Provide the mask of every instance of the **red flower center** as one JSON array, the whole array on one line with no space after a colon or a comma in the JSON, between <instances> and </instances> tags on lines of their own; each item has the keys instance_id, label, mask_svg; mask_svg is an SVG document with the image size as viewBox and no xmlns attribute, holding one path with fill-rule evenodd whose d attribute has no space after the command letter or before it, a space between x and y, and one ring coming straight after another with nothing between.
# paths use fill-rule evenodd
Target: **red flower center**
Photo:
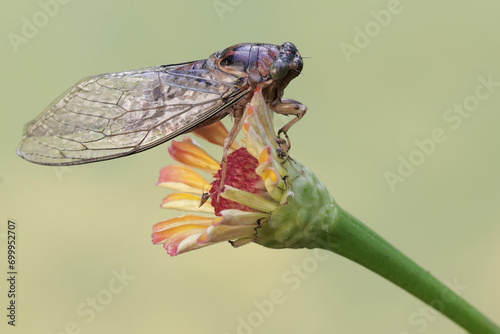
<instances>
[{"instance_id":1,"label":"red flower center","mask_svg":"<svg viewBox=\"0 0 500 334\"><path fill-rule=\"evenodd\" d=\"M256 174L255 170L258 165L258 161L256 158L249 154L246 148L240 148L227 156L227 170L224 185L221 185L220 179L221 181L222 166L215 176L211 186L210 197L211 195L211 202L217 216L221 216L220 211L227 209L236 209L244 211L251 211L253 210L244 205L221 197L219 195L223 189L225 184L257 195L265 195L267 192L262 178Z\"/></svg>"}]
</instances>

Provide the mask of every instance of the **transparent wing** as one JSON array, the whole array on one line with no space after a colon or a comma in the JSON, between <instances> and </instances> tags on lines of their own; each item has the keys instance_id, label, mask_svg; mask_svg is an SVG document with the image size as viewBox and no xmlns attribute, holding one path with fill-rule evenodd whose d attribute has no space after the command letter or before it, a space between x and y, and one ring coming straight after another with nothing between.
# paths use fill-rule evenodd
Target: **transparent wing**
<instances>
[{"instance_id":1,"label":"transparent wing","mask_svg":"<svg viewBox=\"0 0 500 334\"><path fill-rule=\"evenodd\" d=\"M86 163L110 159L136 153L153 147L186 132L239 101L249 91L241 88L238 84L240 78L215 70L206 70L206 60L177 65L153 67L134 71L104 74L83 79L52 103L37 119L26 125L24 135L18 150L20 156L34 163L49 165L69 165Z\"/></svg>"}]
</instances>

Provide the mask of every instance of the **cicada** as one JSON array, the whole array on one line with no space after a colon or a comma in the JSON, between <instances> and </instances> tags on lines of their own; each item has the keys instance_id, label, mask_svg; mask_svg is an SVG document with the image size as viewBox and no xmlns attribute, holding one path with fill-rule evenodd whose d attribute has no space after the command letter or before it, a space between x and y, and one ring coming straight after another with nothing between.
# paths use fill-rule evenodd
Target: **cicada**
<instances>
[{"instance_id":1,"label":"cicada","mask_svg":"<svg viewBox=\"0 0 500 334\"><path fill-rule=\"evenodd\" d=\"M238 44L214 53L207 59L171 65L165 65L123 72L101 74L83 79L50 104L38 118L26 125L24 135L18 150L20 156L33 163L58 166L82 164L117 158L141 152L165 142L180 135L213 123L231 113L236 123L225 141L225 153L237 134L235 130L241 122L244 109L259 86L266 100L274 111L281 114L297 116L279 130L279 134L283 133L289 142L287 130L303 116L307 108L295 100L283 99L283 91L293 78L299 75L303 67L303 59L294 44L288 42L281 45L254 43Z\"/></svg>"}]
</instances>

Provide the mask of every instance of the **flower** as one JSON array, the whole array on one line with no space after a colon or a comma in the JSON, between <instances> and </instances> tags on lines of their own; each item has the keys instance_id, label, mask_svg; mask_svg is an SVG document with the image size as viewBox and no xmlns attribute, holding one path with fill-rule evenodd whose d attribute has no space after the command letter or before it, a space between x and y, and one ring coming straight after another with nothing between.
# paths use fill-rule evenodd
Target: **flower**
<instances>
[{"instance_id":1,"label":"flower","mask_svg":"<svg viewBox=\"0 0 500 334\"><path fill-rule=\"evenodd\" d=\"M260 90L257 89L252 100L246 107L244 114L245 119L243 129L245 136L242 148L235 142L231 147L227 159L225 180L221 180L223 168L219 162L213 158L195 141L187 136L181 141L173 141L169 149L170 157L181 163L164 167L160 172L159 185L177 191L163 199L162 208L192 211L198 213L212 214L210 217L198 215L186 215L165 220L154 225L152 238L154 244L162 243L169 254L173 256L189 251L224 241L229 241L236 247L255 241L259 238L259 229L269 221L270 214L287 203L287 199L292 193L286 180L289 176L284 164L286 160L280 153L272 121L272 111L268 108ZM222 146L229 132L220 121L212 125L195 130L194 134L214 144ZM211 184L192 168L208 172L214 176Z\"/></svg>"}]
</instances>

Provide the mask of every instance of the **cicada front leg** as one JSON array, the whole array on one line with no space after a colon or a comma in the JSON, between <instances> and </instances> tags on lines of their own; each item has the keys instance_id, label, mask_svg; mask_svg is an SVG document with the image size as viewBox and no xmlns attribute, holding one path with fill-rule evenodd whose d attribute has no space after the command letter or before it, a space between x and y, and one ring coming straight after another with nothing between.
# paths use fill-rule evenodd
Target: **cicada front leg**
<instances>
[{"instance_id":1,"label":"cicada front leg","mask_svg":"<svg viewBox=\"0 0 500 334\"><path fill-rule=\"evenodd\" d=\"M245 117L236 113L232 115L234 115L234 124L232 128L227 136L224 141L223 154L221 162L221 170L220 189L223 189L225 182L226 175L227 169L227 156L231 147L235 141L238 134L242 129L244 124ZM219 200L220 194L222 192L218 192L217 201Z\"/></svg>"},{"instance_id":2,"label":"cicada front leg","mask_svg":"<svg viewBox=\"0 0 500 334\"><path fill-rule=\"evenodd\" d=\"M282 99L282 100L273 104L272 108L276 113L284 115L292 115L296 117L279 129L278 134L279 138L282 132L286 138L287 144L286 151L290 150L291 146L291 142L287 134L287 133L291 126L297 122L303 117L307 110L307 107L299 102L291 99Z\"/></svg>"}]
</instances>

